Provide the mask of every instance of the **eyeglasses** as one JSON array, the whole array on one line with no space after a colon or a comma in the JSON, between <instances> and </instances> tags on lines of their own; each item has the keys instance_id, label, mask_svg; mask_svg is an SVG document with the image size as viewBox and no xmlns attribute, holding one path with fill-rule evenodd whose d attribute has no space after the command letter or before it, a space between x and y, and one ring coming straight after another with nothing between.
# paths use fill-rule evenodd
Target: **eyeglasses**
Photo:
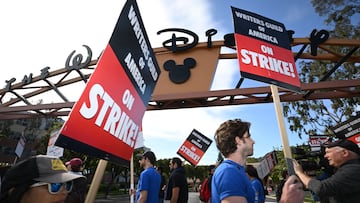
<instances>
[{"instance_id":1,"label":"eyeglasses","mask_svg":"<svg viewBox=\"0 0 360 203\"><path fill-rule=\"evenodd\" d=\"M48 185L48 190L50 194L58 194L63 186L65 186L66 191L69 192L72 190L73 185L73 181L67 181L69 182L61 183L49 183L39 182L32 185L30 186L32 187L36 187L46 185Z\"/></svg>"}]
</instances>

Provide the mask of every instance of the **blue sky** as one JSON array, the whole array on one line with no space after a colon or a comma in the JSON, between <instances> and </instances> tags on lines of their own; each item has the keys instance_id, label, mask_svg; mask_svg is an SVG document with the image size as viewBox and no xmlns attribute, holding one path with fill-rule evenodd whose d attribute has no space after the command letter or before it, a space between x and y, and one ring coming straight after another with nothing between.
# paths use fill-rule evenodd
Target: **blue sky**
<instances>
[{"instance_id":1,"label":"blue sky","mask_svg":"<svg viewBox=\"0 0 360 203\"><path fill-rule=\"evenodd\" d=\"M81 50L84 43L93 50L93 58L97 57L106 46L125 1L117 0L98 1L92 0L79 0L75 1L67 0L60 1L32 0L0 1L0 24L1 28L0 43L0 51L2 70L0 77L0 85L5 86L5 80L15 77L19 81L26 74L33 73L38 76L41 69L47 66L54 70L64 67L65 61L72 50ZM160 47L165 38L161 35L155 35L157 31L166 28L182 28L191 30L198 34L201 42L205 41L205 31L211 28L219 30L214 40L221 40L223 35L234 32L230 6L256 13L284 24L287 30L295 30L294 37L308 37L313 29L326 29L322 18L316 14L309 1L299 0L288 1L284 0L265 1L261 0L230 0L220 1L198 0L194 1L188 0L157 0L153 1L143 0L137 0L140 11L153 48ZM151 148L159 158L170 158L178 155L175 153L192 130L196 129L212 139L216 128L225 120L237 118L252 122L251 133L256 143L254 157L261 157L275 148L281 148L281 140L273 104L254 104L250 105L156 111L146 111L143 121L143 126L145 146ZM236 61L220 62L213 82L212 89L225 89L234 87L240 75L238 65ZM215 162L218 153L214 141L199 164L211 164ZM303 141L288 131L290 146L307 142L307 136L303 136ZM70 99L74 101L79 97L84 87L80 85L76 88L72 86ZM242 87L265 86L266 84L245 79ZM48 100L53 98L42 98Z\"/></svg>"}]
</instances>

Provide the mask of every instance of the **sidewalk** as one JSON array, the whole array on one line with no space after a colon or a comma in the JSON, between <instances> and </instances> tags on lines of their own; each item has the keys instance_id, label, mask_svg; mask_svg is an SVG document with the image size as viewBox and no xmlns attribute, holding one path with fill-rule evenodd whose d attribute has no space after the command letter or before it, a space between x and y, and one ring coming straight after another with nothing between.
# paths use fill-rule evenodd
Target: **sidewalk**
<instances>
[{"instance_id":1,"label":"sidewalk","mask_svg":"<svg viewBox=\"0 0 360 203\"><path fill-rule=\"evenodd\" d=\"M130 199L129 195L117 195L111 196L110 194L107 198L99 196L95 201L95 203L130 203ZM197 192L189 192L189 198L188 203L201 203L201 201L199 199L199 193ZM165 203L169 202L170 201L165 201Z\"/></svg>"},{"instance_id":2,"label":"sidewalk","mask_svg":"<svg viewBox=\"0 0 360 203\"><path fill-rule=\"evenodd\" d=\"M130 197L127 195L109 195L107 199L104 198L106 197L97 197L97 200L96 198L95 203L130 203ZM188 203L201 203L201 202L198 197L200 193L196 192L189 192L189 199ZM276 202L276 197L274 196L269 195L266 199L266 203L269 203Z\"/></svg>"},{"instance_id":3,"label":"sidewalk","mask_svg":"<svg viewBox=\"0 0 360 203\"><path fill-rule=\"evenodd\" d=\"M95 201L95 203L130 203L130 199L129 195L109 195L107 198L99 196ZM202 203L199 199L199 193L197 192L189 192L189 198L188 203ZM276 198L275 195L268 195L267 194L265 203L271 203L276 202ZM313 203L311 202L303 202L306 203ZM166 201L164 202L166 203Z\"/></svg>"},{"instance_id":4,"label":"sidewalk","mask_svg":"<svg viewBox=\"0 0 360 203\"><path fill-rule=\"evenodd\" d=\"M96 198L95 203L130 203L130 199L129 195L108 195L108 196L106 199L103 195L103 197L100 196Z\"/></svg>"}]
</instances>

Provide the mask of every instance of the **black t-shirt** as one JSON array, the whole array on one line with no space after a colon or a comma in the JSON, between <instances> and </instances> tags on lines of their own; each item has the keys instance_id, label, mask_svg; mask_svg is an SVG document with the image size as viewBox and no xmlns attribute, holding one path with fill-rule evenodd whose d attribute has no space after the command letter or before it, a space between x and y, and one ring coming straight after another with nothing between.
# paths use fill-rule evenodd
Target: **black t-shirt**
<instances>
[{"instance_id":1,"label":"black t-shirt","mask_svg":"<svg viewBox=\"0 0 360 203\"><path fill-rule=\"evenodd\" d=\"M65 203L84 203L87 189L87 179L85 178L78 178L74 180L73 181L73 186L71 191L68 195L66 199Z\"/></svg>"},{"instance_id":2,"label":"black t-shirt","mask_svg":"<svg viewBox=\"0 0 360 203\"><path fill-rule=\"evenodd\" d=\"M185 172L185 169L182 167L181 167L174 169L174 170L169 178L169 179L166 192L166 200L170 200L172 195L172 190L174 187L178 187L180 188L179 193L179 198L177 202L178 203L187 203L188 199L188 187L187 180Z\"/></svg>"}]
</instances>

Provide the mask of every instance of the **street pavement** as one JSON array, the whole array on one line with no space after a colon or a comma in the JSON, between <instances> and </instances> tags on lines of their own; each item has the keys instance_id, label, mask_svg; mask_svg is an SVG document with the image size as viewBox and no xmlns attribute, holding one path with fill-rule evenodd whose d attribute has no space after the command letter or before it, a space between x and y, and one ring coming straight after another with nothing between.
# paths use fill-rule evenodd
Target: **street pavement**
<instances>
[{"instance_id":1,"label":"street pavement","mask_svg":"<svg viewBox=\"0 0 360 203\"><path fill-rule=\"evenodd\" d=\"M108 198L107 199L103 198L99 198L95 200L95 203L130 203L130 197L127 195L119 195L117 196L108 196ZM197 192L189 192L189 198L188 203L201 203L201 201L199 199L199 193ZM267 196L266 203L275 202L276 202L276 198L273 196ZM166 203L168 203L168 201L163 202Z\"/></svg>"}]
</instances>

